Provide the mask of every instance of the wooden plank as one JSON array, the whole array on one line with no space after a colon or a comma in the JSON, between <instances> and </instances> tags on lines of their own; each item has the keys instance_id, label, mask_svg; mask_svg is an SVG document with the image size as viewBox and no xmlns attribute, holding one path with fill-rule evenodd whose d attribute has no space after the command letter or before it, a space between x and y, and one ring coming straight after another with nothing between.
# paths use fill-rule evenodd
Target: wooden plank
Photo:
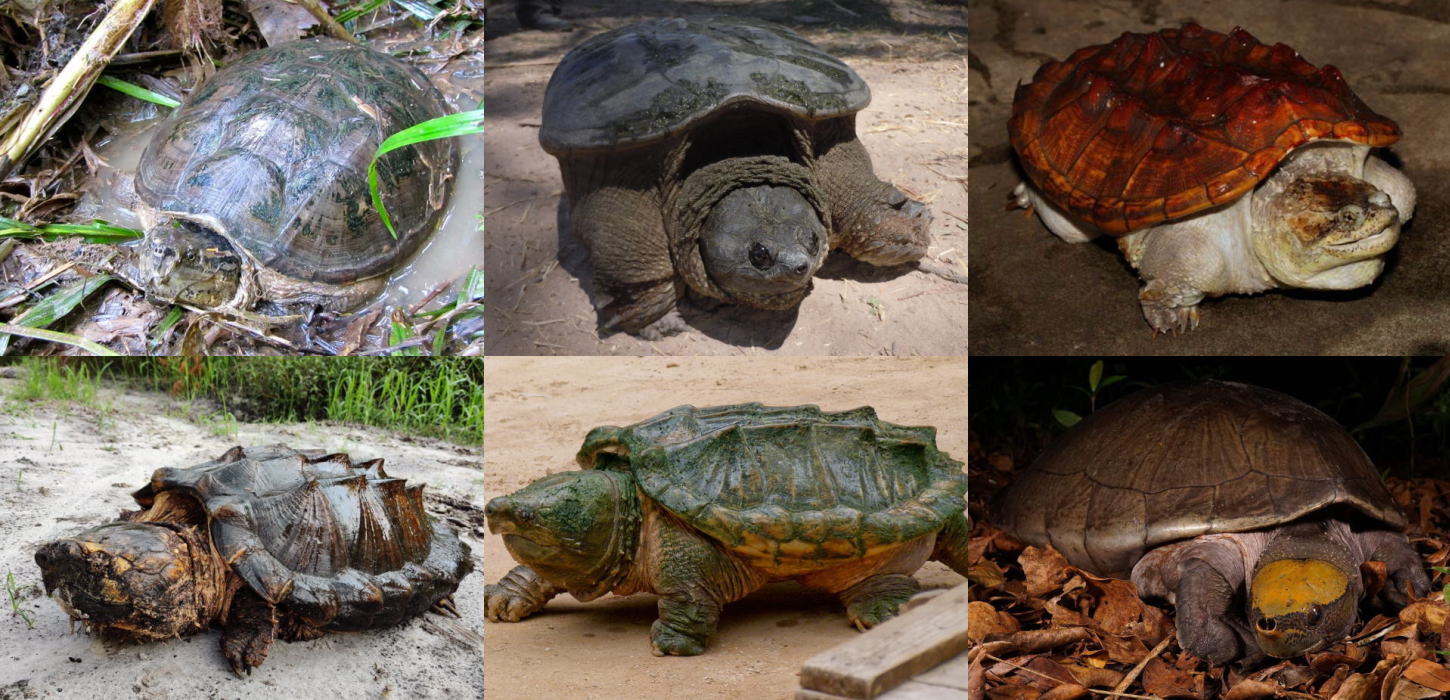
<instances>
[{"instance_id":1,"label":"wooden plank","mask_svg":"<svg viewBox=\"0 0 1450 700\"><path fill-rule=\"evenodd\" d=\"M878 700L964 700L968 697L966 690L925 683L914 680L910 680L892 689L879 697Z\"/></svg>"},{"instance_id":2,"label":"wooden plank","mask_svg":"<svg viewBox=\"0 0 1450 700\"><path fill-rule=\"evenodd\" d=\"M854 639L817 655L806 662L801 671L801 688L851 698L870 699L905 682L913 675L967 650L967 583L958 586Z\"/></svg>"},{"instance_id":3,"label":"wooden plank","mask_svg":"<svg viewBox=\"0 0 1450 700\"><path fill-rule=\"evenodd\" d=\"M967 675L969 666L966 651L957 656L923 673L916 675L912 680L918 682L963 690L967 690Z\"/></svg>"}]
</instances>

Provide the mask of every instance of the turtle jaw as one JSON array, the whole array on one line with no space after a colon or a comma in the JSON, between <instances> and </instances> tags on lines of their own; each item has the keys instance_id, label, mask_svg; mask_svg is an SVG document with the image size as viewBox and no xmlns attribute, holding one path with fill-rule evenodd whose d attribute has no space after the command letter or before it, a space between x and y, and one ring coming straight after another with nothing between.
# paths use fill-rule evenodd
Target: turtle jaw
<instances>
[{"instance_id":1,"label":"turtle jaw","mask_svg":"<svg viewBox=\"0 0 1450 700\"><path fill-rule=\"evenodd\" d=\"M209 545L191 528L150 523L121 522L108 524L42 545L34 555L46 590L73 619L135 639L167 639L202 629L210 623L211 604L217 596L209 593L213 562L197 559L210 556Z\"/></svg>"},{"instance_id":2,"label":"turtle jaw","mask_svg":"<svg viewBox=\"0 0 1450 700\"><path fill-rule=\"evenodd\" d=\"M223 236L204 222L162 216L156 224L148 229L139 252L138 269L141 283L150 297L163 303L174 303L203 311L232 308L243 309L250 305L247 298L250 287L245 281L246 258Z\"/></svg>"}]
</instances>

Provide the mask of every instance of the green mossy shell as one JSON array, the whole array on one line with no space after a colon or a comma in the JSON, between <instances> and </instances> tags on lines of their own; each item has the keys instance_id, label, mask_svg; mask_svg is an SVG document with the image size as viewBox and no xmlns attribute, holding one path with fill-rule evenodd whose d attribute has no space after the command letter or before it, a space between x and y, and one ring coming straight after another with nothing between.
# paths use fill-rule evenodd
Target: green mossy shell
<instances>
[{"instance_id":1,"label":"green mossy shell","mask_svg":"<svg viewBox=\"0 0 1450 700\"><path fill-rule=\"evenodd\" d=\"M546 89L540 140L546 151L556 155L579 149L598 149L647 143L679 131L725 107L747 102L812 121L854 114L870 102L869 87L849 66L787 29L767 23L735 19L672 19L645 21L592 37L568 53L555 70Z\"/></svg>"},{"instance_id":2,"label":"green mossy shell","mask_svg":"<svg viewBox=\"0 0 1450 700\"><path fill-rule=\"evenodd\" d=\"M238 446L213 461L191 467L157 469L148 485L133 494L138 503L149 508L157 494L175 489L196 499L207 513L212 541L218 553L248 586L270 603L297 612L324 629L352 630L391 625L426 611L436 601L453 592L472 567L468 548L447 524L432 521L422 506L422 485L407 486L406 480L388 477L380 459L353 465L347 455L303 452L277 445L244 449Z\"/></svg>"},{"instance_id":3,"label":"green mossy shell","mask_svg":"<svg viewBox=\"0 0 1450 700\"><path fill-rule=\"evenodd\" d=\"M816 406L772 407L753 403L709 408L682 406L628 427L599 427L589 433L576 459L582 468L631 472L645 495L695 528L743 553L777 560L832 560L861 558L939 530L947 517L963 511L967 481L960 462L937 450L933 427L903 426L880 420L870 406L842 412L823 412Z\"/></svg>"},{"instance_id":4,"label":"green mossy shell","mask_svg":"<svg viewBox=\"0 0 1450 700\"><path fill-rule=\"evenodd\" d=\"M387 154L379 162L379 191L398 231L396 240L386 229L371 204L367 180L368 165L378 145L390 134L449 112L443 98L420 71L388 55L336 40L316 38L290 42L251 53L214 75L165 120L142 156L134 183L141 201L158 211L215 218L223 234L268 269L300 281L344 284L388 273L404 262L429 236L437 224L458 157L453 138L429 141Z\"/></svg>"}]
</instances>

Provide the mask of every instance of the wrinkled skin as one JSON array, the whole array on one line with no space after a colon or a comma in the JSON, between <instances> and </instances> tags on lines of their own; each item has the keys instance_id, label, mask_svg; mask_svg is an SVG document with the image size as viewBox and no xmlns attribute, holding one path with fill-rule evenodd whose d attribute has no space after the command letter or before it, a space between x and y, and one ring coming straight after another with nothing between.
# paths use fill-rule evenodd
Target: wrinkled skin
<instances>
[{"instance_id":1,"label":"wrinkled skin","mask_svg":"<svg viewBox=\"0 0 1450 700\"><path fill-rule=\"evenodd\" d=\"M758 296L777 296L808 287L812 277L825 259L827 232L811 204L795 190L788 187L760 185L733 190L716 204L701 235L702 252L707 272L721 288L735 298L749 299Z\"/></svg>"},{"instance_id":2,"label":"wrinkled skin","mask_svg":"<svg viewBox=\"0 0 1450 700\"><path fill-rule=\"evenodd\" d=\"M244 259L226 239L197 222L163 218L147 232L141 248L138 263L141 283L151 297L166 303L178 303L195 308L210 309L227 307L244 308L251 304L238 298L242 285Z\"/></svg>"},{"instance_id":3,"label":"wrinkled skin","mask_svg":"<svg viewBox=\"0 0 1450 700\"><path fill-rule=\"evenodd\" d=\"M73 618L138 639L161 639L175 637L205 628L211 622L221 591L216 578L207 574L216 568L205 542L192 528L121 522L102 525L71 537L43 544L35 555L46 589Z\"/></svg>"}]
</instances>

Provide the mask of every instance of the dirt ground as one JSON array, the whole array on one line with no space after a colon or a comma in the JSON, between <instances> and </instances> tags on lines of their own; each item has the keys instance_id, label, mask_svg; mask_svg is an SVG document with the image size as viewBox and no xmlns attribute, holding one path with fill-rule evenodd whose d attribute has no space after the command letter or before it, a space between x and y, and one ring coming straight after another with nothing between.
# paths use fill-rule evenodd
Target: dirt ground
<instances>
[{"instance_id":1,"label":"dirt ground","mask_svg":"<svg viewBox=\"0 0 1450 700\"><path fill-rule=\"evenodd\" d=\"M931 256L944 264L963 266L966 249L966 29L961 0L721 0L713 2L671 2L663 0L577 0L565 2L565 16L581 26L570 34L519 30L511 0L489 4L485 200L489 354L727 354L734 353L946 355L966 353L966 287L920 271L872 268L836 252L816 277L813 291L795 312L766 312L732 306L708 312L688 305L681 311L692 329L680 335L652 342L621 334L598 338L587 255L580 244L557 227L562 186L556 162L537 142L544 88L555 65L571 47L602 31L653 17L732 14L768 20L788 26L852 65L872 88L873 102L859 117L858 130L874 162L876 175L928 204L933 211Z\"/></svg>"},{"instance_id":2,"label":"dirt ground","mask_svg":"<svg viewBox=\"0 0 1450 700\"><path fill-rule=\"evenodd\" d=\"M1450 43L1450 5L1436 0L1204 0L1182 1L1106 0L1090 3L1055 0L987 0L969 5L973 39L970 49L971 203L972 354L1439 354L1450 350L1450 233L1442 223L1450 213L1450 145L1443 136L1449 132L1450 58L1424 48ZM1221 32L1240 25L1266 43L1286 42L1315 65L1334 64L1365 103L1400 123L1404 138L1389 150L1418 189L1419 206L1380 280L1369 288L1345 292L1280 292L1207 301L1200 329L1185 336L1153 338L1137 304L1138 279L1111 245L1068 245L1020 210L1006 211L1007 195L1020 179L1005 133L1014 89L1048 59L1062 59L1075 48L1110 41L1125 31L1152 31L1191 20Z\"/></svg>"},{"instance_id":3,"label":"dirt ground","mask_svg":"<svg viewBox=\"0 0 1450 700\"><path fill-rule=\"evenodd\" d=\"M44 596L33 556L39 543L114 519L121 510L135 507L129 494L146 483L155 467L191 465L215 457L231 446L286 443L294 447L346 451L356 458L383 457L389 474L428 484L427 492L477 503L482 484L482 451L373 429L333 424L235 424L236 434L217 435L228 424L187 418L187 406L162 396L102 389L97 402L103 409L18 403L8 397L17 379L0 379L0 509L0 577L11 575L22 589L17 603L34 621L33 629L10 610L10 596L0 592L0 698L85 697L199 698L300 697L481 697L482 546L470 527L463 533L476 565L455 596L461 619L429 614L394 628L370 632L328 635L312 642L276 643L264 664L245 679L234 676L220 652L217 629L167 643L109 644L76 628L58 605ZM429 502L434 517L465 523L469 515Z\"/></svg>"},{"instance_id":4,"label":"dirt ground","mask_svg":"<svg viewBox=\"0 0 1450 700\"><path fill-rule=\"evenodd\" d=\"M685 402L700 406L752 401L784 405L814 402L831 411L871 404L886 421L937 426L939 447L961 459L967 452L966 365L959 359L911 358L796 359L792 358L490 358L487 392L488 465L484 498L511 492L544 475L573 469L573 456L587 431L597 425L633 423ZM857 634L834 597L789 584L776 584L727 607L706 654L694 657L654 657L650 653L649 628L656 616L654 596L607 597L584 605L565 595L551 601L544 611L517 623L488 623L486 639L485 691L489 697L650 698L702 697L784 698L793 696L802 661ZM485 537L485 577L495 582L515 565L498 536ZM933 561L915 574L926 587L951 587L964 579Z\"/></svg>"}]
</instances>

